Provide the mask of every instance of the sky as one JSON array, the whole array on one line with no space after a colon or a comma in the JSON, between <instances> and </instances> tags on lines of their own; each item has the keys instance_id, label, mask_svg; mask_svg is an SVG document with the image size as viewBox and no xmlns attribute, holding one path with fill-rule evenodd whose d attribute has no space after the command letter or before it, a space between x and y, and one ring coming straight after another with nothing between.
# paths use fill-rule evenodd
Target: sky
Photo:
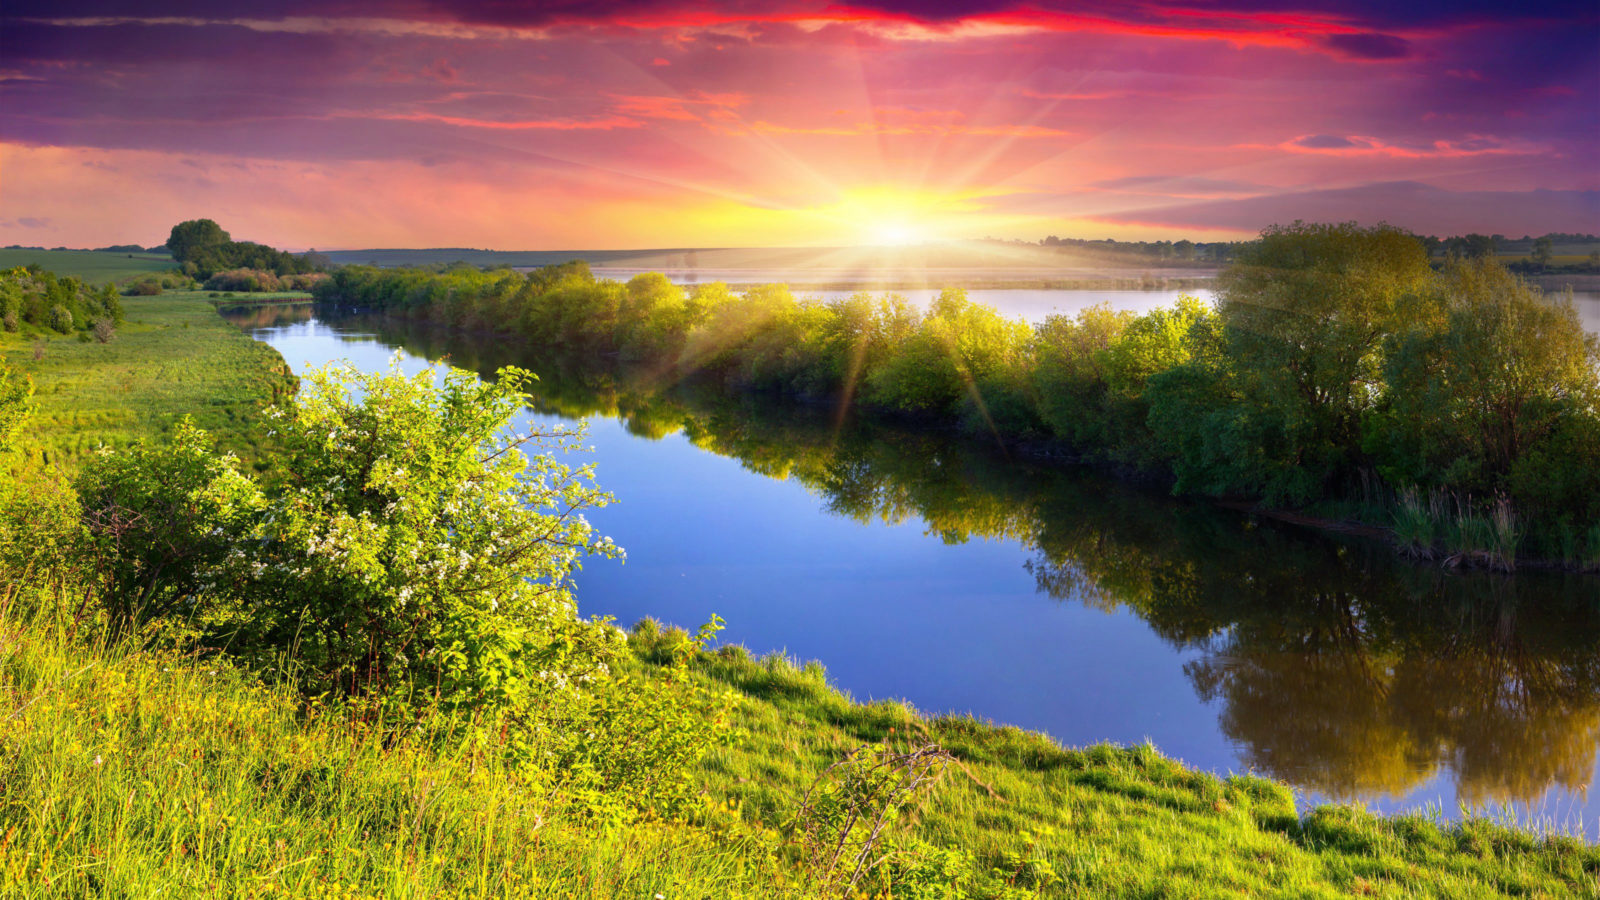
<instances>
[{"instance_id":1,"label":"sky","mask_svg":"<svg viewBox=\"0 0 1600 900\"><path fill-rule=\"evenodd\" d=\"M455 247L547 249L884 244L970 238L1238 239L1291 220L1388 222L1426 234L1600 232L1600 6L1591 0L1520 3L1360 0L1170 0L1163 2L608 0L515 3L502 0L236 0L8 0L0 14L0 244L75 246L162 242L174 222L208 216L240 238L286 248Z\"/></svg>"}]
</instances>

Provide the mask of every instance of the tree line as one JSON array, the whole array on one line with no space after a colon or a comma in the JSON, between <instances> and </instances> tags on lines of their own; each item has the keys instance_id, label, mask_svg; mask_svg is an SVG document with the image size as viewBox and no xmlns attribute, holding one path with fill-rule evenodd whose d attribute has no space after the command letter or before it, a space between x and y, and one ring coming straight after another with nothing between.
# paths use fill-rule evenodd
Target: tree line
<instances>
[{"instance_id":1,"label":"tree line","mask_svg":"<svg viewBox=\"0 0 1600 900\"><path fill-rule=\"evenodd\" d=\"M1222 275L1215 307L1190 298L1141 316L1098 307L1028 325L947 289L924 311L894 294L827 301L797 298L783 285L756 286L738 295L719 283L684 289L653 273L622 283L595 279L581 262L529 272L343 268L314 291L318 300L461 328L519 334L535 344L648 366L666 381L710 378L728 388L904 415L1000 438L1067 448L1076 457L1170 479L1180 491L1299 507L1357 502L1399 504L1441 521L1420 523L1415 551L1427 555L1448 531L1473 522L1482 544L1512 542L1522 554L1578 559L1600 554L1600 426L1596 365L1600 350L1565 300L1545 296L1491 260L1454 260L1436 272L1421 240L1394 227L1297 223L1266 230Z\"/></svg>"}]
</instances>

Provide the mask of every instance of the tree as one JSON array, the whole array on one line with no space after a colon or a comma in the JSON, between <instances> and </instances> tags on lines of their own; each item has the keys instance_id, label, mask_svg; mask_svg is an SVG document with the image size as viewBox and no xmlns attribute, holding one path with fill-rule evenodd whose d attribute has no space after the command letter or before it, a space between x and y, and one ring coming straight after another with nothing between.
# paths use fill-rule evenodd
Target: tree
<instances>
[{"instance_id":1,"label":"tree","mask_svg":"<svg viewBox=\"0 0 1600 900\"><path fill-rule=\"evenodd\" d=\"M1550 266L1553 256L1553 242L1549 236L1538 238L1534 243L1531 256L1532 263L1542 272Z\"/></svg>"},{"instance_id":2,"label":"tree","mask_svg":"<svg viewBox=\"0 0 1600 900\"><path fill-rule=\"evenodd\" d=\"M1475 233L1471 233L1463 237L1452 237L1445 242L1445 246L1447 255L1458 258L1486 258L1493 255L1496 247L1496 241L1494 237Z\"/></svg>"},{"instance_id":3,"label":"tree","mask_svg":"<svg viewBox=\"0 0 1600 900\"><path fill-rule=\"evenodd\" d=\"M1281 471L1296 470L1293 493L1307 496L1277 498L1307 500L1329 478L1353 465L1360 446L1360 419L1380 393L1383 337L1429 314L1434 274L1422 243L1405 231L1387 225L1371 226L1296 223L1267 229L1221 276L1218 309L1224 329L1226 346L1248 414L1283 436L1286 456L1274 462ZM1270 476L1260 484L1239 486L1282 495Z\"/></svg>"},{"instance_id":4,"label":"tree","mask_svg":"<svg viewBox=\"0 0 1600 900\"><path fill-rule=\"evenodd\" d=\"M1447 312L1442 322L1422 322L1390 340L1382 416L1376 419L1367 443L1380 451L1392 477L1413 483L1444 484L1482 492L1503 488L1525 454L1558 429L1565 418L1593 418L1600 398L1600 343L1585 331L1570 302L1554 302L1492 260L1455 262L1445 270L1443 290Z\"/></svg>"},{"instance_id":5,"label":"tree","mask_svg":"<svg viewBox=\"0 0 1600 900\"><path fill-rule=\"evenodd\" d=\"M197 262L210 252L219 252L232 241L230 237L215 221L208 219L197 219L183 222L173 227L165 246L179 264L193 261Z\"/></svg>"}]
</instances>

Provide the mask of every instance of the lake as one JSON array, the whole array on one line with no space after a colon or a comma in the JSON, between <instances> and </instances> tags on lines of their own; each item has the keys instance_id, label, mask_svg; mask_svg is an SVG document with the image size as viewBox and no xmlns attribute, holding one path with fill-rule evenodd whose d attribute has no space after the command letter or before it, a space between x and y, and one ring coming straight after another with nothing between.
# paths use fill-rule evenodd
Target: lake
<instances>
[{"instance_id":1,"label":"lake","mask_svg":"<svg viewBox=\"0 0 1600 900\"><path fill-rule=\"evenodd\" d=\"M807 408L775 409L688 394L646 395L610 379L568 374L556 361L527 358L499 342L455 337L394 322L316 320L303 308L295 321L242 320L298 371L339 359L376 371L397 353L408 372L443 358L483 373L516 362L542 374L530 421L588 421L599 481L618 501L589 518L627 550L627 562L592 560L577 577L580 608L628 624L647 616L692 628L716 613L729 622L723 640L824 662L834 682L860 699L902 697L926 712L955 711L1046 732L1067 744L1152 742L1164 753L1219 774L1253 771L1296 785L1303 807L1324 799L1354 800L1384 811L1429 810L1453 819L1462 805L1600 839L1600 792L1589 791L1600 772L1600 578L1554 573L1457 573L1401 562L1385 545L1308 530L1120 484L1097 473L1009 459L982 443L863 425ZM1016 299L1006 310L1071 309L1107 298L1100 291ZM1152 300L1117 297L1129 309Z\"/></svg>"}]
</instances>

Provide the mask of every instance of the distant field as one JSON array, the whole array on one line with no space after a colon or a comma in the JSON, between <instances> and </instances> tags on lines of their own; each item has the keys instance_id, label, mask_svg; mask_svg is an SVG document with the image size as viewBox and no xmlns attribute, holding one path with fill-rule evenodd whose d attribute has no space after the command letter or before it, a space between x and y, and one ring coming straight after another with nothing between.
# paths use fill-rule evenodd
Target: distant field
<instances>
[{"instance_id":1,"label":"distant field","mask_svg":"<svg viewBox=\"0 0 1600 900\"><path fill-rule=\"evenodd\" d=\"M262 407L288 392L291 381L286 365L274 349L255 341L219 316L203 292L124 298L128 322L111 343L83 342L62 335L48 340L0 333L0 356L35 379L37 409L20 439L25 454L71 469L102 442L115 447L164 435L187 413L216 436L225 448L252 457L261 433L258 416Z\"/></svg>"},{"instance_id":2,"label":"distant field","mask_svg":"<svg viewBox=\"0 0 1600 900\"><path fill-rule=\"evenodd\" d=\"M337 264L375 265L384 267L417 266L463 262L480 266L538 267L582 259L592 266L650 270L700 269L756 269L789 271L828 270L832 281L834 272L875 273L960 268L1060 271L1111 269L1123 274L1140 270L1180 268L1206 270L1214 269L1203 262L1155 259L1124 254L1093 254L1074 249L1054 249L974 242L879 248L833 247L719 248L674 248L631 250L496 251L465 248L388 249L326 251L324 255Z\"/></svg>"},{"instance_id":3,"label":"distant field","mask_svg":"<svg viewBox=\"0 0 1600 900\"><path fill-rule=\"evenodd\" d=\"M68 250L20 250L0 249L0 270L36 263L60 276L74 276L92 284L101 284L175 268L175 263L170 257L145 254L134 254Z\"/></svg>"}]
</instances>

